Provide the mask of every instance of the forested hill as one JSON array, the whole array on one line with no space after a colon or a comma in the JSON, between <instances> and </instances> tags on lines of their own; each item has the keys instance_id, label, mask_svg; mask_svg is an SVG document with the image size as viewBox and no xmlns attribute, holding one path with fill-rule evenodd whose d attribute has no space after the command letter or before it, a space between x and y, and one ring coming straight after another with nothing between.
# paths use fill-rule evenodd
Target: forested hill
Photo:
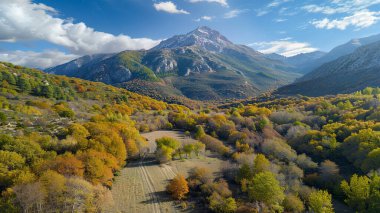
<instances>
[{"instance_id":1,"label":"forested hill","mask_svg":"<svg viewBox=\"0 0 380 213\"><path fill-rule=\"evenodd\" d=\"M112 196L107 188L112 186L114 174L122 168L129 159L144 152L147 147L146 141L140 136L138 128L149 130L149 121L143 121L145 126L139 126L130 119L131 115L142 111L158 112L166 110L186 110L186 107L168 104L118 88L99 83L53 75L7 63L0 63L0 189L2 193L0 201L0 212L18 212L27 211L34 212L41 211L45 212L84 211L97 212L106 207ZM158 119L156 127L164 128L169 124ZM76 193L82 193L79 198Z\"/></svg>"},{"instance_id":2,"label":"forested hill","mask_svg":"<svg viewBox=\"0 0 380 213\"><path fill-rule=\"evenodd\" d=\"M27 96L29 95L44 98L66 101L72 101L82 99L97 101L102 101L110 103L127 103L131 108L138 109L163 109L169 106L164 102L155 100L151 98L127 91L127 90L118 88L101 83L88 81L80 79L54 75L45 73L35 69L31 69L3 62L0 62L0 77L2 92L12 94L17 97L18 95Z\"/></svg>"},{"instance_id":3,"label":"forested hill","mask_svg":"<svg viewBox=\"0 0 380 213\"><path fill-rule=\"evenodd\" d=\"M113 205L113 194L114 178L133 183L142 177L127 172L138 168L145 176L148 191L140 192L146 200L147 209L156 211L162 203L177 198L178 207L186 211L201 210L220 213L258 212L262 210L269 212L342 212L347 209L362 212L380 212L380 195L379 159L380 153L380 88L369 88L350 94L311 98L304 96L262 99L221 108L207 108L199 110L191 110L183 106L169 104L104 84L47 74L35 70L0 62L0 212L107 212ZM153 186L157 181L153 168L169 171L170 163L181 163L179 167L200 161L209 166L221 161L220 168L215 166L213 174L207 167L196 166L186 170L187 177L171 170L172 181L167 175L165 181L170 180L167 189L172 198ZM154 142L158 150L150 150L151 144L139 134L157 130L181 130L181 134L185 139L181 142L169 137L157 138ZM134 202L137 194L122 191L131 199L127 202ZM149 151L154 152L156 160L144 158ZM332 198L341 205L333 205Z\"/></svg>"}]
</instances>

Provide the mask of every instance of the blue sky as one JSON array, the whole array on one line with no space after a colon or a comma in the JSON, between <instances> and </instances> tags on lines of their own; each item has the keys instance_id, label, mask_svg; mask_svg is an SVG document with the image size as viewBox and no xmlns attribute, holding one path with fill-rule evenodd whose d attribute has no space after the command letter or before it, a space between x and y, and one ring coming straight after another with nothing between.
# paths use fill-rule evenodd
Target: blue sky
<instances>
[{"instance_id":1,"label":"blue sky","mask_svg":"<svg viewBox=\"0 0 380 213\"><path fill-rule=\"evenodd\" d=\"M287 56L318 50L326 51L353 38L358 38L380 33L380 0L217 0L68 0L0 0L0 60L8 61L23 65L43 68L59 64L83 55L104 52L116 52L128 49L148 49L156 44L161 40L177 34L187 33L199 26L208 26L219 31L233 42L250 46L265 53L276 52Z\"/></svg>"}]
</instances>

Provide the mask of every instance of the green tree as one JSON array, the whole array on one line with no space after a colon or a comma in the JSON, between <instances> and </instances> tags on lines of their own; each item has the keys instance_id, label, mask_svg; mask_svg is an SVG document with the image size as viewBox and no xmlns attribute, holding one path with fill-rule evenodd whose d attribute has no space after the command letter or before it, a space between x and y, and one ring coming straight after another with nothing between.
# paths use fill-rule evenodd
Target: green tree
<instances>
[{"instance_id":1,"label":"green tree","mask_svg":"<svg viewBox=\"0 0 380 213\"><path fill-rule=\"evenodd\" d=\"M196 138L194 139L199 139L206 135L206 134L202 126L201 125L197 125L196 127L196 131L194 137Z\"/></svg>"},{"instance_id":2,"label":"green tree","mask_svg":"<svg viewBox=\"0 0 380 213\"><path fill-rule=\"evenodd\" d=\"M237 182L241 183L242 180L251 180L253 178L254 174L252 169L251 168L249 164L245 163L239 168L239 170L236 178L237 180Z\"/></svg>"},{"instance_id":3,"label":"green tree","mask_svg":"<svg viewBox=\"0 0 380 213\"><path fill-rule=\"evenodd\" d=\"M175 152L175 150L170 147L164 146L162 146L162 147L158 149L156 154L158 159L161 163L165 163L172 160L173 156L173 155Z\"/></svg>"},{"instance_id":4,"label":"green tree","mask_svg":"<svg viewBox=\"0 0 380 213\"><path fill-rule=\"evenodd\" d=\"M375 173L371 175L370 190L370 192L368 212L372 213L376 213L380 212L380 176Z\"/></svg>"},{"instance_id":5,"label":"green tree","mask_svg":"<svg viewBox=\"0 0 380 213\"><path fill-rule=\"evenodd\" d=\"M198 155L199 157L199 154L205 151L205 149L206 145L198 141L194 143L194 151L197 157Z\"/></svg>"},{"instance_id":6,"label":"green tree","mask_svg":"<svg viewBox=\"0 0 380 213\"><path fill-rule=\"evenodd\" d=\"M16 79L13 74L7 71L4 72L3 70L2 74L3 80L6 80L9 84L14 85L16 85Z\"/></svg>"},{"instance_id":7,"label":"green tree","mask_svg":"<svg viewBox=\"0 0 380 213\"><path fill-rule=\"evenodd\" d=\"M40 95L45 97L48 98L53 98L54 96L54 90L52 86L48 85L43 85L41 88Z\"/></svg>"},{"instance_id":8,"label":"green tree","mask_svg":"<svg viewBox=\"0 0 380 213\"><path fill-rule=\"evenodd\" d=\"M231 197L225 198L219 195L219 194L215 192L208 198L209 202L209 206L212 211L219 213L232 213L236 211L237 207L237 205L235 199Z\"/></svg>"},{"instance_id":9,"label":"green tree","mask_svg":"<svg viewBox=\"0 0 380 213\"><path fill-rule=\"evenodd\" d=\"M333 213L334 211L332 203L332 196L326 191L322 190L318 190L311 193L308 200L309 202L309 208L311 212L318 213Z\"/></svg>"},{"instance_id":10,"label":"green tree","mask_svg":"<svg viewBox=\"0 0 380 213\"><path fill-rule=\"evenodd\" d=\"M22 156L15 152L6 151L0 150L0 164L1 164L7 167L8 170L21 169L25 164L25 160Z\"/></svg>"},{"instance_id":11,"label":"green tree","mask_svg":"<svg viewBox=\"0 0 380 213\"><path fill-rule=\"evenodd\" d=\"M7 121L7 117L5 113L1 112L0 113L0 124L4 125Z\"/></svg>"},{"instance_id":12,"label":"green tree","mask_svg":"<svg viewBox=\"0 0 380 213\"><path fill-rule=\"evenodd\" d=\"M19 78L17 84L17 85L22 92L28 93L30 92L32 88L31 89L31 85L29 81L29 80L22 76L20 77Z\"/></svg>"},{"instance_id":13,"label":"green tree","mask_svg":"<svg viewBox=\"0 0 380 213\"><path fill-rule=\"evenodd\" d=\"M262 202L272 209L280 211L282 210L281 202L282 203L285 197L284 192L284 188L280 186L279 182L271 172L262 172L255 175L252 180L249 184L248 189L248 195L251 200L256 201Z\"/></svg>"},{"instance_id":14,"label":"green tree","mask_svg":"<svg viewBox=\"0 0 380 213\"><path fill-rule=\"evenodd\" d=\"M190 155L191 158L191 154L194 150L194 144L190 143L189 144L185 144L183 147L183 150L186 155L187 159Z\"/></svg>"},{"instance_id":15,"label":"green tree","mask_svg":"<svg viewBox=\"0 0 380 213\"><path fill-rule=\"evenodd\" d=\"M351 177L349 184L345 179L341 184L341 187L344 193L346 194L347 198L345 201L348 205L362 212L362 211L366 210L367 203L370 195L370 179L366 176L359 176L355 174Z\"/></svg>"},{"instance_id":16,"label":"green tree","mask_svg":"<svg viewBox=\"0 0 380 213\"><path fill-rule=\"evenodd\" d=\"M366 88L362 91L363 96L364 95L372 95L373 89L374 88L368 87Z\"/></svg>"},{"instance_id":17,"label":"green tree","mask_svg":"<svg viewBox=\"0 0 380 213\"><path fill-rule=\"evenodd\" d=\"M162 148L164 146L169 147L175 150L177 150L180 146L180 142L177 140L173 138L169 137L163 137L161 138L160 138L156 140L157 146L158 148Z\"/></svg>"},{"instance_id":18,"label":"green tree","mask_svg":"<svg viewBox=\"0 0 380 213\"><path fill-rule=\"evenodd\" d=\"M368 154L361 167L362 170L367 172L372 170L376 170L376 169L380 168L380 148L377 148L368 153Z\"/></svg>"},{"instance_id":19,"label":"green tree","mask_svg":"<svg viewBox=\"0 0 380 213\"><path fill-rule=\"evenodd\" d=\"M297 213L304 212L305 208L303 203L301 199L299 197L292 194L289 194L288 196L287 194L283 202L283 205L286 212L290 212Z\"/></svg>"},{"instance_id":20,"label":"green tree","mask_svg":"<svg viewBox=\"0 0 380 213\"><path fill-rule=\"evenodd\" d=\"M262 154L258 154L254 160L253 170L255 174L262 172L264 172L269 171L270 165L270 161Z\"/></svg>"}]
</instances>

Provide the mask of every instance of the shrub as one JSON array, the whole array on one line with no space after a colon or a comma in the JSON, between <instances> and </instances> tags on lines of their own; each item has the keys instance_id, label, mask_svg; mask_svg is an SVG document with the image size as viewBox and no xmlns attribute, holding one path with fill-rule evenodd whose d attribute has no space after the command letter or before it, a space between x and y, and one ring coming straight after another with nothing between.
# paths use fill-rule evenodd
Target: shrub
<instances>
[{"instance_id":1,"label":"shrub","mask_svg":"<svg viewBox=\"0 0 380 213\"><path fill-rule=\"evenodd\" d=\"M189 191L188 183L187 182L183 175L176 175L173 180L172 179L167 187L167 191L171 194L173 198L177 200L181 200L185 198L186 195Z\"/></svg>"},{"instance_id":2,"label":"shrub","mask_svg":"<svg viewBox=\"0 0 380 213\"><path fill-rule=\"evenodd\" d=\"M230 152L230 149L224 145L221 141L215 138L208 135L206 135L201 138L200 139L201 143L202 141L206 146L206 148L210 150L218 153L222 155L224 155Z\"/></svg>"}]
</instances>

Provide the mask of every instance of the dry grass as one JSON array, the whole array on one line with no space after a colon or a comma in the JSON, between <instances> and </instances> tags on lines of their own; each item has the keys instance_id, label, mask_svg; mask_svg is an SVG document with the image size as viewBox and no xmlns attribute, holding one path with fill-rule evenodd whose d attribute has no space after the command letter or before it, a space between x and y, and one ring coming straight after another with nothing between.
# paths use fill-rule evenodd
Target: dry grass
<instances>
[{"instance_id":1,"label":"dry grass","mask_svg":"<svg viewBox=\"0 0 380 213\"><path fill-rule=\"evenodd\" d=\"M147 159L142 161L129 163L127 167L122 170L120 176L116 177L112 190L113 197L115 202L115 207L109 211L111 212L145 213L183 212L182 211L165 192L165 188L169 180L179 173L187 176L189 171L196 166L209 168L212 173L216 176L218 175L219 169L223 161L210 155L197 157L194 156L190 159L178 160L171 162L168 164L159 165L155 160ZM194 140L177 131L157 131L144 134L142 135L147 138L151 145L151 151L155 150L155 139L167 136L175 138L182 142Z\"/></svg>"}]
</instances>

